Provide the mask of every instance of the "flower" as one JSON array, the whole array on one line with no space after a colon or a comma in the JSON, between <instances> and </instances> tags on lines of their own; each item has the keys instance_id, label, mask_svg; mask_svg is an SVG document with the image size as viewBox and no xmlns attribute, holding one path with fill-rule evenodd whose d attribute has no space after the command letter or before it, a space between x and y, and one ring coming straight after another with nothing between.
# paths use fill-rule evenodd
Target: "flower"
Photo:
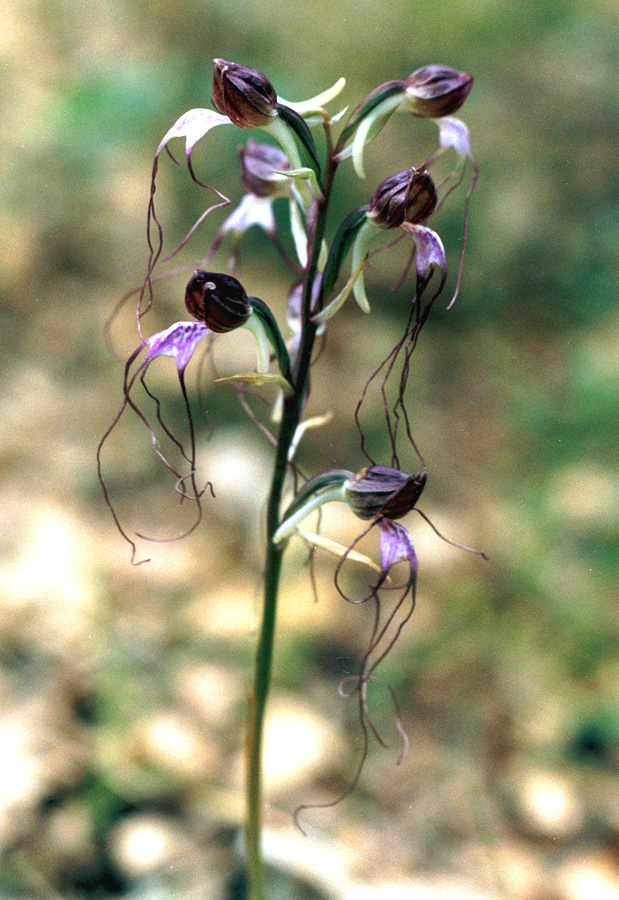
<instances>
[{"instance_id":1,"label":"flower","mask_svg":"<svg viewBox=\"0 0 619 900\"><path fill-rule=\"evenodd\" d=\"M245 324L251 313L251 306L244 288L238 280L228 275L211 273L198 269L187 284L185 295L185 304L188 311L197 321L203 321L214 333L225 333Z\"/></svg>"},{"instance_id":2,"label":"flower","mask_svg":"<svg viewBox=\"0 0 619 900\"><path fill-rule=\"evenodd\" d=\"M284 541L296 530L312 546L324 548L340 557L335 573L335 586L342 597L354 605L370 602L373 606L370 638L362 658L359 674L347 676L340 684L340 694L344 697L358 696L360 725L364 736L361 762L350 791L357 781L368 751L369 731L373 733L380 743L384 744L372 720L368 707L367 684L377 680L373 673L395 644L415 609L418 560L412 539L406 528L394 520L414 508L426 482L425 473L412 476L383 466L371 466L356 474L345 470L330 470L310 480L296 495L285 514L281 525L273 537L275 544ZM331 501L345 502L358 517L371 521L349 547L343 547L319 535L311 534L297 526L311 512ZM340 587L340 571L347 560L361 562L379 572L365 595L358 600L348 596ZM355 551L356 544L376 525L380 533L380 565ZM408 576L389 602L381 596L381 589L387 586L391 570L400 563L408 564ZM396 727L403 739L402 753L406 752L408 741L396 714ZM395 696L390 692L396 706Z\"/></svg>"},{"instance_id":3,"label":"flower","mask_svg":"<svg viewBox=\"0 0 619 900\"><path fill-rule=\"evenodd\" d=\"M409 562L409 581L407 587L412 588L415 584L418 568L418 558L409 532L401 525L388 519L380 519L377 524L380 531L381 572L380 577L381 582L386 579L392 567L400 562Z\"/></svg>"},{"instance_id":4,"label":"flower","mask_svg":"<svg viewBox=\"0 0 619 900\"><path fill-rule=\"evenodd\" d=\"M164 330L145 339L129 358L126 369L127 375L131 366L145 349L146 354L137 371L127 382L130 391L138 375L143 376L147 367L158 355L175 358L181 382L188 365L202 339L209 334L223 334L244 326L254 333L258 346L258 370L268 368L269 353L263 346L267 340L266 335L260 336L255 324L256 317L250 300L242 284L235 278L226 274L210 272L197 269L186 285L185 304L188 311L197 321L178 321Z\"/></svg>"},{"instance_id":5,"label":"flower","mask_svg":"<svg viewBox=\"0 0 619 900\"><path fill-rule=\"evenodd\" d=\"M405 222L413 224L422 223L432 215L437 203L437 193L432 176L423 168L419 169L411 168L388 177L380 184L371 198L367 214L368 220L383 228L389 229L399 227Z\"/></svg>"},{"instance_id":6,"label":"flower","mask_svg":"<svg viewBox=\"0 0 619 900\"><path fill-rule=\"evenodd\" d=\"M229 118L235 124L244 128L256 128L269 124L270 120L277 116L277 95L269 79L260 72L247 66L215 59L212 93L213 103L218 111Z\"/></svg>"},{"instance_id":7,"label":"flower","mask_svg":"<svg viewBox=\"0 0 619 900\"><path fill-rule=\"evenodd\" d=\"M406 99L403 104L403 109L410 112L414 115L427 118L438 118L451 115L461 107L468 96L473 83L473 77L467 74L445 66L433 64L421 68L412 73L406 81L405 93Z\"/></svg>"},{"instance_id":8,"label":"flower","mask_svg":"<svg viewBox=\"0 0 619 900\"><path fill-rule=\"evenodd\" d=\"M243 196L238 205L222 224L203 262L208 264L229 234L232 244L230 268L236 263L239 243L244 233L254 226L260 227L268 234L282 254L286 257L286 252L278 238L273 207L275 199L288 200L291 232L300 264L304 265L307 258L307 238L300 210L301 201L290 174L290 165L286 154L279 148L269 144L260 144L251 140L239 150L240 180L247 193Z\"/></svg>"},{"instance_id":9,"label":"flower","mask_svg":"<svg viewBox=\"0 0 619 900\"><path fill-rule=\"evenodd\" d=\"M423 224L432 215L437 203L436 189L431 175L423 168L411 168L390 176L381 183L372 196L368 207L362 207L349 217L351 221L348 238L352 244L351 255L351 277L345 286L314 318L315 322L324 323L338 311L351 292L363 312L370 312L370 307L365 288L364 269L368 257L370 245L381 229L402 228L413 239L417 278L423 280L428 280L435 268L441 268L442 274L441 290L447 273L447 261L442 241L437 233Z\"/></svg>"},{"instance_id":10,"label":"flower","mask_svg":"<svg viewBox=\"0 0 619 900\"><path fill-rule=\"evenodd\" d=\"M290 169L288 159L282 150L272 145L260 144L250 140L239 150L240 170L240 180L245 190L256 197L263 198L288 197L290 193L290 183L288 177L282 173Z\"/></svg>"},{"instance_id":11,"label":"flower","mask_svg":"<svg viewBox=\"0 0 619 900\"><path fill-rule=\"evenodd\" d=\"M425 485L427 478L426 474L408 475L398 470L383 466L374 465L364 469L344 483L344 498L355 514L362 519L369 519L381 515L391 520L403 517L414 507Z\"/></svg>"},{"instance_id":12,"label":"flower","mask_svg":"<svg viewBox=\"0 0 619 900\"><path fill-rule=\"evenodd\" d=\"M193 179L200 184L193 171L191 157L196 144L214 127L233 124L245 128L261 128L271 134L282 147L288 161L291 177L301 182L300 192L310 204L312 194L303 184L308 181L312 184L312 190L317 194L316 174L312 168L303 167L295 137L303 143L312 156L315 150L309 130L302 117L312 115L341 91L345 83L341 78L333 87L310 99L299 103L288 103L280 100L268 78L256 70L240 64L215 59L212 98L217 111L203 108L194 108L183 114L164 135L155 153L155 173L158 156L173 138L184 137L186 162Z\"/></svg>"},{"instance_id":13,"label":"flower","mask_svg":"<svg viewBox=\"0 0 619 900\"><path fill-rule=\"evenodd\" d=\"M416 552L409 531L392 520L403 517L414 508L425 486L427 479L427 474L408 475L398 470L387 467L374 465L364 469L344 482L343 489L344 498L354 514L363 519L374 519L380 532L381 569L378 586L384 582L393 566L400 562L409 562L409 574L408 589L413 586L417 575L418 563Z\"/></svg>"},{"instance_id":14,"label":"flower","mask_svg":"<svg viewBox=\"0 0 619 900\"><path fill-rule=\"evenodd\" d=\"M265 303L257 298L248 296L242 284L234 277L225 274L197 270L186 285L185 306L196 321L179 321L143 340L130 356L125 366L122 404L112 423L101 440L97 452L98 472L105 499L120 532L132 547L132 562L136 552L136 544L123 528L111 502L102 471L102 449L128 406L147 428L154 451L165 466L176 478L176 488L181 497L197 503L198 515L190 530L196 527L201 517L200 499L206 488L199 490L196 483L196 453L195 432L185 379L185 372L200 343L207 336L227 333L238 328L246 328L253 334L257 348L256 372L236 375L218 381L248 381L255 384L276 383L281 387L289 388L290 366L286 349L274 318ZM150 364L159 357L168 357L175 360L189 430L190 448L186 450L163 419L160 402L151 391L145 380ZM188 465L188 472L183 475L162 450L155 428L160 429L164 437L171 442L180 454L183 466ZM135 390L140 384L155 406L156 425L152 425L134 396ZM272 349L282 374L269 374Z\"/></svg>"},{"instance_id":15,"label":"flower","mask_svg":"<svg viewBox=\"0 0 619 900\"><path fill-rule=\"evenodd\" d=\"M342 133L340 142L342 147L337 157L342 160L352 156L354 169L361 178L365 177L363 163L363 149L382 129L395 112L404 112L415 116L437 120L454 113L462 106L472 87L473 79L470 75L442 65L432 64L415 71L405 80L392 80L384 83L367 95L352 113Z\"/></svg>"},{"instance_id":16,"label":"flower","mask_svg":"<svg viewBox=\"0 0 619 900\"><path fill-rule=\"evenodd\" d=\"M345 502L356 516L365 520L371 520L370 526L364 530L348 549L335 545L331 542L324 543L320 536L302 532L304 536L317 546L325 546L329 549L337 548L343 561L349 557L356 543L375 525L379 528L381 560L378 579L371 592L372 596L382 586L394 565L403 561L409 563L409 576L405 589L407 593L415 584L418 567L418 562L412 539L408 531L394 520L402 517L414 508L425 486L427 478L426 474L408 475L398 470L387 467L372 465L355 474L347 470L330 470L310 480L294 498L273 538L275 543L279 543L289 537L309 514L328 502ZM361 557L362 562L372 562Z\"/></svg>"}]
</instances>

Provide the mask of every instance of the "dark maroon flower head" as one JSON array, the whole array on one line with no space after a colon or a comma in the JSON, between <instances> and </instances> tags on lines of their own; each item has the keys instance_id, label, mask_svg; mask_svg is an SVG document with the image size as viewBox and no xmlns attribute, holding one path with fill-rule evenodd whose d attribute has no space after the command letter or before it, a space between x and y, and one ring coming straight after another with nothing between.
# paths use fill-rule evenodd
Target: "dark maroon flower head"
<instances>
[{"instance_id":1,"label":"dark maroon flower head","mask_svg":"<svg viewBox=\"0 0 619 900\"><path fill-rule=\"evenodd\" d=\"M362 519L370 519L379 514L392 520L401 518L413 509L423 490L428 476L424 473L408 475L398 470L382 466L369 466L345 482L344 493L346 501L354 513Z\"/></svg>"},{"instance_id":2,"label":"dark maroon flower head","mask_svg":"<svg viewBox=\"0 0 619 900\"><path fill-rule=\"evenodd\" d=\"M289 179L276 173L290 170L290 165L285 153L274 145L259 144L249 139L246 146L241 147L239 151L240 167L240 180L245 190L255 196L268 198L289 195Z\"/></svg>"},{"instance_id":3,"label":"dark maroon flower head","mask_svg":"<svg viewBox=\"0 0 619 900\"><path fill-rule=\"evenodd\" d=\"M197 270L187 284L185 296L185 304L188 311L194 318L203 323L214 333L224 333L244 325L251 313L251 305L245 290L237 279L228 275Z\"/></svg>"},{"instance_id":4,"label":"dark maroon flower head","mask_svg":"<svg viewBox=\"0 0 619 900\"><path fill-rule=\"evenodd\" d=\"M213 103L218 111L229 118L235 124L244 128L252 128L266 126L277 114L277 95L270 81L261 73L250 67L225 61L221 59L214 59L215 64L212 93Z\"/></svg>"},{"instance_id":5,"label":"dark maroon flower head","mask_svg":"<svg viewBox=\"0 0 619 900\"><path fill-rule=\"evenodd\" d=\"M473 82L473 77L464 72L457 71L449 67L433 64L419 69L412 73L407 80L405 92L413 114L421 117L436 118L452 115L461 107L470 92Z\"/></svg>"},{"instance_id":6,"label":"dark maroon flower head","mask_svg":"<svg viewBox=\"0 0 619 900\"><path fill-rule=\"evenodd\" d=\"M368 218L377 225L387 229L399 227L405 222L416 224L426 221L433 212L437 203L437 194L433 179L424 169L417 170L412 168L391 176L384 180L376 190L370 201L368 212Z\"/></svg>"}]
</instances>

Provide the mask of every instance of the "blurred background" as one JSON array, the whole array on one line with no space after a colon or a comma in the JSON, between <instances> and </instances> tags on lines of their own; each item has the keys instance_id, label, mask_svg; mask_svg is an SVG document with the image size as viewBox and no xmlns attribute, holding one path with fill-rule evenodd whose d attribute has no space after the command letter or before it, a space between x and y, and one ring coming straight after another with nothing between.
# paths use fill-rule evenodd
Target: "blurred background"
<instances>
[{"instance_id":1,"label":"blurred background","mask_svg":"<svg viewBox=\"0 0 619 900\"><path fill-rule=\"evenodd\" d=\"M129 308L105 327L118 300L144 277L147 255L145 228L153 153L161 137L186 108L209 106L213 56L245 63L266 72L283 98L303 100L345 75L347 88L332 108L356 104L372 87L434 61L473 73L476 83L463 111L481 173L471 205L470 237L460 296L449 312L438 302L414 356L409 409L430 476L421 506L443 534L488 552L489 563L445 545L418 516L408 519L420 559L418 606L410 625L378 672L396 691L411 747L401 765L390 697L377 686L371 703L390 748L373 747L357 789L342 805L305 813L306 839L295 830L291 816L298 804L329 802L347 788L361 745L354 707L337 696L338 683L358 665L370 628L366 609L347 606L333 589L333 560L317 556L315 602L301 545L289 550L280 614L266 761L268 854L276 869L272 898L512 898L516 900L604 900L619 897L619 352L617 273L619 262L619 14L613 0L416 0L247 1L5 0L0 23L2 150L0 157L1 528L0 533L0 897L242 898L236 834L242 817L242 724L260 606L261 516L272 448L243 414L232 390L202 378L208 421L198 434L201 464L217 490L200 528L184 541L139 547L151 561L135 568L101 498L95 448L120 406L123 362L138 342ZM407 295L391 291L398 275L383 261L369 278L374 298L371 318L349 303L337 318L314 376L311 414L333 413L332 423L308 435L298 460L306 472L364 465L351 414L364 381L400 333ZM164 537L181 533L188 522L142 428L126 419L103 458L109 488L126 528ZM336 204L340 216L364 202L386 175L423 161L436 137L431 124L397 117L366 151L367 183L342 166ZM156 198L170 251L209 202L181 168L162 160ZM260 233L243 245L239 278L281 315L290 277ZM200 175L237 201L237 133L224 128L211 134L194 156ZM185 275L158 284L152 330L182 318ZM463 191L436 219L455 276L461 237ZM214 213L174 265L196 266L226 213ZM170 415L183 419L173 364L161 363L154 381ZM358 533L358 524L328 507L324 532L345 543ZM217 363L225 371L232 353L250 353L242 342L216 345ZM368 429L381 450L370 405ZM417 470L412 452L401 468Z\"/></svg>"}]
</instances>

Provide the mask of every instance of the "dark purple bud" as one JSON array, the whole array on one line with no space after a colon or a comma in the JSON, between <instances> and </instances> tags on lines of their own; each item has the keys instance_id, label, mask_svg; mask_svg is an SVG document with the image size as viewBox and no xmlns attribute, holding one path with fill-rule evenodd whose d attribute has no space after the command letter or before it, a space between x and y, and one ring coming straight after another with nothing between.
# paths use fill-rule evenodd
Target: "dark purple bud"
<instances>
[{"instance_id":1,"label":"dark purple bud","mask_svg":"<svg viewBox=\"0 0 619 900\"><path fill-rule=\"evenodd\" d=\"M275 146L248 141L247 145L239 149L240 166L240 180L245 190L253 195L266 198L285 195L289 194L289 179L276 173L283 171L290 171L290 166L286 154Z\"/></svg>"},{"instance_id":2,"label":"dark purple bud","mask_svg":"<svg viewBox=\"0 0 619 900\"><path fill-rule=\"evenodd\" d=\"M408 475L398 470L382 466L372 466L364 469L345 483L344 488L345 500L356 515L363 519L370 519L379 514L389 519L399 519L412 510L420 496L427 480L426 474Z\"/></svg>"},{"instance_id":3,"label":"dark purple bud","mask_svg":"<svg viewBox=\"0 0 619 900\"><path fill-rule=\"evenodd\" d=\"M185 296L185 304L188 311L196 320L205 323L214 333L224 333L244 325L251 312L251 305L245 290L238 280L228 275L197 270L187 284Z\"/></svg>"},{"instance_id":4,"label":"dark purple bud","mask_svg":"<svg viewBox=\"0 0 619 900\"><path fill-rule=\"evenodd\" d=\"M252 68L219 59L215 59L212 95L213 102L217 110L228 117L235 124L244 128L252 128L266 126L277 114L277 95L271 83L263 74Z\"/></svg>"},{"instance_id":5,"label":"dark purple bud","mask_svg":"<svg viewBox=\"0 0 619 900\"><path fill-rule=\"evenodd\" d=\"M433 179L424 169L412 168L390 176L379 185L371 199L367 215L373 223L387 229L399 227L405 222L416 224L424 222L434 211L437 201L437 194Z\"/></svg>"},{"instance_id":6,"label":"dark purple bud","mask_svg":"<svg viewBox=\"0 0 619 900\"><path fill-rule=\"evenodd\" d=\"M417 70L410 75L406 82L406 88L407 106L413 114L421 117L438 118L451 115L459 109L467 98L473 83L473 77L465 73L444 66L433 64Z\"/></svg>"}]
</instances>

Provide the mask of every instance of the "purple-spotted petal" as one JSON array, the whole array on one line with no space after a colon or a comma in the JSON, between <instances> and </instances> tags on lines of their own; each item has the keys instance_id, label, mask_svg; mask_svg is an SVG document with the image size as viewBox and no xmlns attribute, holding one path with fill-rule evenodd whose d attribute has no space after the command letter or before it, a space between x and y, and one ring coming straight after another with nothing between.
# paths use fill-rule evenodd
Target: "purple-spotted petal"
<instances>
[{"instance_id":1,"label":"purple-spotted petal","mask_svg":"<svg viewBox=\"0 0 619 900\"><path fill-rule=\"evenodd\" d=\"M208 109L196 108L188 111L182 115L168 131L157 148L156 156L158 156L170 140L176 137L185 137L185 151L188 162L193 149L197 142L214 127L223 124L231 124L228 117Z\"/></svg>"},{"instance_id":2,"label":"purple-spotted petal","mask_svg":"<svg viewBox=\"0 0 619 900\"><path fill-rule=\"evenodd\" d=\"M443 272L447 272L447 263L445 251L439 235L431 229L422 225L411 225L405 222L402 227L410 233L416 245L416 269L418 277L424 277L432 267L440 267Z\"/></svg>"},{"instance_id":3,"label":"purple-spotted petal","mask_svg":"<svg viewBox=\"0 0 619 900\"><path fill-rule=\"evenodd\" d=\"M410 566L410 582L415 578L418 567L418 560L412 540L408 531L401 525L389 519L379 519L378 524L380 531L381 575L384 576L388 573L392 566L400 562L408 561Z\"/></svg>"},{"instance_id":4,"label":"purple-spotted petal","mask_svg":"<svg viewBox=\"0 0 619 900\"><path fill-rule=\"evenodd\" d=\"M452 146L458 155L472 158L468 128L463 121L455 117L449 117L436 121L439 128L439 146L445 149Z\"/></svg>"},{"instance_id":5,"label":"purple-spotted petal","mask_svg":"<svg viewBox=\"0 0 619 900\"><path fill-rule=\"evenodd\" d=\"M190 360L198 344L212 330L200 322L190 322L182 321L174 324L164 331L157 333L146 340L144 345L148 347L146 362L150 362L154 358L162 355L172 357L176 360L179 372L183 372Z\"/></svg>"}]
</instances>

